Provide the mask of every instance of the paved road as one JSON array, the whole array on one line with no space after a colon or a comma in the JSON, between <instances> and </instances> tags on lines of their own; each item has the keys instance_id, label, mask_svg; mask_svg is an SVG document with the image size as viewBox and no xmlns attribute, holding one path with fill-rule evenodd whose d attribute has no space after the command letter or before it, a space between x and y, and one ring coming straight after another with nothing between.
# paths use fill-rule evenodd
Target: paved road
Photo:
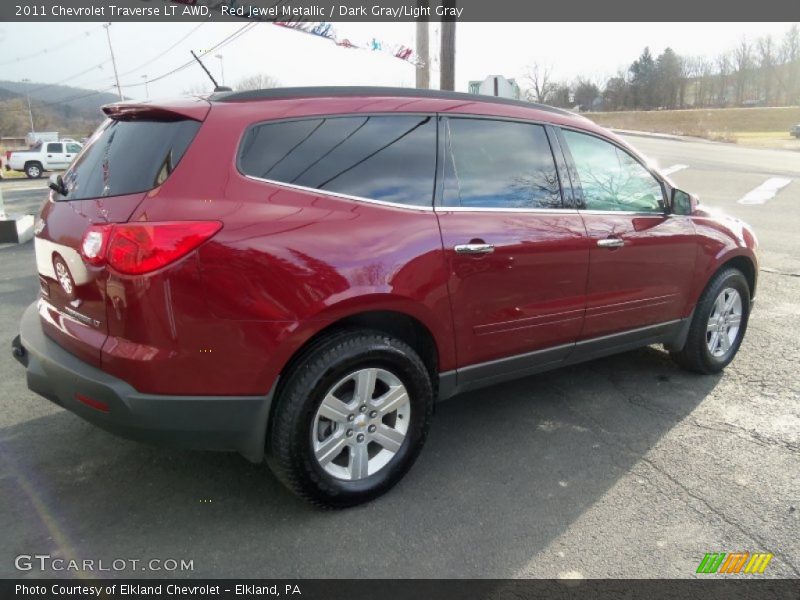
<instances>
[{"instance_id":1,"label":"paved road","mask_svg":"<svg viewBox=\"0 0 800 600\"><path fill-rule=\"evenodd\" d=\"M800 155L701 143L630 138L664 167L688 165L672 175L678 183L714 205L755 223L763 249L763 266L776 272L762 272L757 307L739 357L722 376L701 377L680 371L657 346L461 396L439 406L428 444L416 466L393 492L370 505L342 512L317 512L285 491L264 467L251 465L237 456L155 449L112 437L26 391L20 368L0 349L0 576L14 576L13 557L21 553L110 560L117 558L192 558L195 576L413 577L690 577L706 551L768 551L776 554L765 575L777 577L800 577L799 505L800 410L800 276L800 251L796 234L800 194ZM21 312L37 293L31 244L0 247L0 341L12 338ZM773 176L793 179L775 197L760 205L741 205L738 200ZM8 205L40 202L38 194L12 190L2 183Z\"/></svg>"}]
</instances>

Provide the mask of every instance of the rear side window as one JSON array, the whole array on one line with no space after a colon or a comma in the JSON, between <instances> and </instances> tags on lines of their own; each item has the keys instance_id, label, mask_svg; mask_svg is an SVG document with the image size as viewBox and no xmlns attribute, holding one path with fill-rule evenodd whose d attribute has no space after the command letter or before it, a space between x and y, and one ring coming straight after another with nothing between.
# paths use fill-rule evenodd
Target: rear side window
<instances>
[{"instance_id":1,"label":"rear side window","mask_svg":"<svg viewBox=\"0 0 800 600\"><path fill-rule=\"evenodd\" d=\"M194 120L160 121L135 120L131 121L107 120L98 130L64 176L64 181L68 194L60 199L74 200L112 196L144 192L161 185L177 165L202 124Z\"/></svg>"},{"instance_id":2,"label":"rear side window","mask_svg":"<svg viewBox=\"0 0 800 600\"><path fill-rule=\"evenodd\" d=\"M63 153L63 145L60 143L48 143L47 146L47 152L50 153Z\"/></svg>"},{"instance_id":3,"label":"rear side window","mask_svg":"<svg viewBox=\"0 0 800 600\"><path fill-rule=\"evenodd\" d=\"M448 150L445 166L443 205L454 207L515 208L535 208L554 209L563 208L558 177L551 149L544 128L539 125L516 122L461 118L449 118Z\"/></svg>"},{"instance_id":4,"label":"rear side window","mask_svg":"<svg viewBox=\"0 0 800 600\"><path fill-rule=\"evenodd\" d=\"M267 123L253 127L246 135L240 151L239 168L244 174L259 178L354 196L409 205L431 206L432 202L436 157L436 122L429 116L399 116L364 116L323 118Z\"/></svg>"}]
</instances>

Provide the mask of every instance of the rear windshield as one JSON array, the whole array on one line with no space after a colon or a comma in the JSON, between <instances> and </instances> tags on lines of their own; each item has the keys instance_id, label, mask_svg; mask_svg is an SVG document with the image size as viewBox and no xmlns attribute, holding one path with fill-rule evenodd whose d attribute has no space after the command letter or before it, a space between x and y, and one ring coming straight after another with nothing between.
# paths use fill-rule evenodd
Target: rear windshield
<instances>
[{"instance_id":1,"label":"rear windshield","mask_svg":"<svg viewBox=\"0 0 800 600\"><path fill-rule=\"evenodd\" d=\"M67 193L58 200L74 200L123 195L148 191L164 182L177 165L202 124L194 120L160 121L136 120L132 121L107 120L95 133L84 149L64 176L64 182Z\"/></svg>"}]
</instances>

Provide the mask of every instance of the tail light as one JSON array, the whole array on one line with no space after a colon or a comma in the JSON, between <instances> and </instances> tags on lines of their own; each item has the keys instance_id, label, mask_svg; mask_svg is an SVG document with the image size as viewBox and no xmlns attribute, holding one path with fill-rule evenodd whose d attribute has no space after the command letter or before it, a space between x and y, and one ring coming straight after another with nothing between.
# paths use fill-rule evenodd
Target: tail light
<instances>
[{"instance_id":1,"label":"tail light","mask_svg":"<svg viewBox=\"0 0 800 600\"><path fill-rule=\"evenodd\" d=\"M144 222L90 226L84 234L81 246L81 254L86 263L93 265L106 264L118 272L132 275L148 273L161 268L183 257L209 239L221 229L222 224L215 221L178 221L174 222Z\"/></svg>"},{"instance_id":2,"label":"tail light","mask_svg":"<svg viewBox=\"0 0 800 600\"><path fill-rule=\"evenodd\" d=\"M12 151L6 151L6 161L10 161L10 157L12 153Z\"/></svg>"}]
</instances>

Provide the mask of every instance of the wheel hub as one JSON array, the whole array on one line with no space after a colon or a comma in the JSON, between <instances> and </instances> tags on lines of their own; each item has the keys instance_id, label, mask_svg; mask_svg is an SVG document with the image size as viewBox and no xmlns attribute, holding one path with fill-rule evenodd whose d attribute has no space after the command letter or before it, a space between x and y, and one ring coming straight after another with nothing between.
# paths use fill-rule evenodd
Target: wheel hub
<instances>
[{"instance_id":1,"label":"wheel hub","mask_svg":"<svg viewBox=\"0 0 800 600\"><path fill-rule=\"evenodd\" d=\"M321 402L314 419L312 429L312 450L319 465L332 476L347 480L359 480L374 474L386 466L403 445L409 424L410 414L410 401L406 388L397 376L386 369L369 368L356 371L344 377L330 389Z\"/></svg>"}]
</instances>

